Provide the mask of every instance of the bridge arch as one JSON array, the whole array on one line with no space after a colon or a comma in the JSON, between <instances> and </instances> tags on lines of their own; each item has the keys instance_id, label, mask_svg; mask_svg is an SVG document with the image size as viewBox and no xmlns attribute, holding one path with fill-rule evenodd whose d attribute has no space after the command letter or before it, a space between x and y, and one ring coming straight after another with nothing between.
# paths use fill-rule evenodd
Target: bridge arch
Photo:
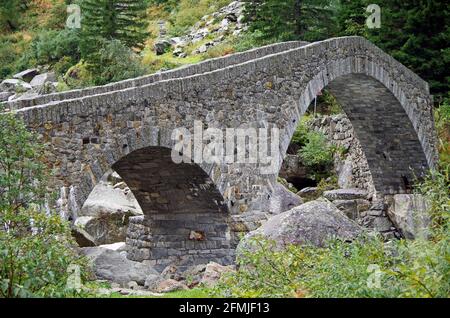
<instances>
[{"instance_id":1,"label":"bridge arch","mask_svg":"<svg viewBox=\"0 0 450 318\"><path fill-rule=\"evenodd\" d=\"M28 125L52 145L49 162L56 170L55 187L61 189L60 205L65 208L67 214L75 214L97 182L108 169L119 162L128 162L127 155L154 147L172 148L171 133L174 128L184 127L192 132L195 120L200 121L206 126L218 128L259 127L275 126L281 129L279 160L280 166L298 121L319 91L327 86L342 103L365 150L375 185L380 193L396 193L404 191L413 174L420 175L428 168L434 168L437 158L432 111L432 98L427 84L411 71L365 39L358 37L344 37L308 44L275 46L279 49L264 49L246 54L220 59L171 73L179 76L159 75L151 80L138 79L101 88L64 94L52 100L41 98L46 103L27 101L25 106L13 105ZM226 164L214 165L200 164L201 168L209 177L225 201L231 215L239 215L254 210L264 210L278 174L262 175L257 164Z\"/></svg>"}]
</instances>

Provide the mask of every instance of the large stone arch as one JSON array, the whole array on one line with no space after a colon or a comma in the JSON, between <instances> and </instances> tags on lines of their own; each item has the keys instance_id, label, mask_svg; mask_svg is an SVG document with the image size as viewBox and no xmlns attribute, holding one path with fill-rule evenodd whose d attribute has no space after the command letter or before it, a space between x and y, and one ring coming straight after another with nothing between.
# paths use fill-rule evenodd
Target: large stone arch
<instances>
[{"instance_id":1,"label":"large stone arch","mask_svg":"<svg viewBox=\"0 0 450 318\"><path fill-rule=\"evenodd\" d=\"M192 132L195 121L201 121L205 127L226 128L249 127L278 127L281 131L280 146L277 155L279 168L299 119L320 90L328 86L343 103L370 160L380 161L369 163L375 183L381 193L403 192L413 173L420 176L427 168L433 168L437 158L432 111L432 98L427 84L412 72L365 39L358 37L345 37L303 45L286 45L279 49L263 50L213 61L201 67L194 67L172 73L180 76L152 76L150 82L146 79L117 84L99 89L64 94L53 101L43 98L45 105L28 101L24 108L15 105L29 127L39 133L51 146L48 157L49 165L55 168L55 187L61 189L60 205L66 208L68 214L75 214L99 179L111 167L129 154L150 147L174 147L170 136L174 128L183 127ZM230 214L239 215L252 210L264 210L278 172L263 175L258 164L227 163L211 165L201 163L200 167L209 177L227 204ZM365 92L371 94L374 98L364 99ZM370 127L370 133L363 130Z\"/></svg>"}]
</instances>

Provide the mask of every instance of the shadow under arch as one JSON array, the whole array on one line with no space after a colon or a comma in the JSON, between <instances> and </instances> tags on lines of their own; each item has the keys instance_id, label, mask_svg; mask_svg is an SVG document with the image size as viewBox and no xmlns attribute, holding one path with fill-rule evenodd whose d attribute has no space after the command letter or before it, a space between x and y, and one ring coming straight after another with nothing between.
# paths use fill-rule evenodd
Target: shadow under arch
<instances>
[{"instance_id":1,"label":"shadow under arch","mask_svg":"<svg viewBox=\"0 0 450 318\"><path fill-rule=\"evenodd\" d=\"M137 261L146 261L160 270L169 264L175 264L179 266L186 266L216 261L227 264L232 261L230 245L229 218L229 212L223 197L210 177L201 167L194 163L174 163L171 156L171 149L160 146L150 146L130 152L111 166L120 175L133 193L142 209L145 216L131 218L126 242L129 247L128 258Z\"/></svg>"},{"instance_id":2,"label":"shadow under arch","mask_svg":"<svg viewBox=\"0 0 450 318\"><path fill-rule=\"evenodd\" d=\"M368 164L372 181L377 195L393 194L409 192L415 180L419 179L429 170L429 164L417 133L407 113L399 101L389 89L378 80L365 74L357 73L350 73L338 77L334 79L324 87L320 85L316 86L316 93L320 92L323 88L327 89L337 100L353 126L355 136L359 141ZM310 103L307 108L302 110L302 115L305 113Z\"/></svg>"}]
</instances>

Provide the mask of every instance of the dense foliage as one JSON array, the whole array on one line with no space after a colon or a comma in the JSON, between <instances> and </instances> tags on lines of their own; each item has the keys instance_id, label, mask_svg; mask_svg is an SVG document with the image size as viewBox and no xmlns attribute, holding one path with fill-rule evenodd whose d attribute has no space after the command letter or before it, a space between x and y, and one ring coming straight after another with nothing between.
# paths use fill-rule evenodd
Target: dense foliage
<instances>
[{"instance_id":1,"label":"dense foliage","mask_svg":"<svg viewBox=\"0 0 450 318\"><path fill-rule=\"evenodd\" d=\"M262 39L273 39L277 41L302 39L308 41L315 41L332 36L335 27L334 14L334 1L330 0L289 0L285 1L271 0L250 0L246 2L246 8L245 12L247 20L250 24L250 32L259 31Z\"/></svg>"},{"instance_id":2,"label":"dense foliage","mask_svg":"<svg viewBox=\"0 0 450 318\"><path fill-rule=\"evenodd\" d=\"M364 9L374 1L367 0L341 0L339 15L339 26L341 35L360 35L365 36L395 58L418 74L425 80L430 83L433 94L447 95L450 87L449 71L450 67L450 14L447 0L420 1L384 0L376 2L381 8L381 29L366 29L365 24L367 14Z\"/></svg>"},{"instance_id":3,"label":"dense foliage","mask_svg":"<svg viewBox=\"0 0 450 318\"><path fill-rule=\"evenodd\" d=\"M46 183L48 176L45 172L46 168L43 162L45 157L45 151L36 135L29 132L21 120L11 114L0 114L0 296L7 297L62 296L77 294L76 290L67 289L66 285L70 266L77 266L84 269L85 263L76 255L68 226L57 213L53 212L45 203L49 201Z\"/></svg>"}]
</instances>

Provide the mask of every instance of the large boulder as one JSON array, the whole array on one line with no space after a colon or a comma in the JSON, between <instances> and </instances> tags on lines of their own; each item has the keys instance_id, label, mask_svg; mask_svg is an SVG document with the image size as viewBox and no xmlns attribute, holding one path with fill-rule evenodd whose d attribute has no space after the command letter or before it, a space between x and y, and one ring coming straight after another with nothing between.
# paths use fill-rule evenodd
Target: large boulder
<instances>
[{"instance_id":1,"label":"large boulder","mask_svg":"<svg viewBox=\"0 0 450 318\"><path fill-rule=\"evenodd\" d=\"M28 83L19 79L6 79L0 83L0 91L17 92L24 92L28 90L32 89L32 86Z\"/></svg>"},{"instance_id":2,"label":"large boulder","mask_svg":"<svg viewBox=\"0 0 450 318\"><path fill-rule=\"evenodd\" d=\"M392 201L389 205L388 211L388 215L398 230L400 230L404 237L409 239L422 238L427 238L429 235L430 216L428 212L429 205L425 198L419 194L398 194L393 196Z\"/></svg>"},{"instance_id":3,"label":"large boulder","mask_svg":"<svg viewBox=\"0 0 450 318\"><path fill-rule=\"evenodd\" d=\"M313 201L303 204L288 211L272 217L260 228L248 234L241 242L238 249L245 248L249 239L256 236L260 236L276 242L278 247L282 247L289 244L297 244L302 245L307 244L311 244L315 246L324 246L327 240L334 238L345 240L352 240L362 233L362 229L358 224L351 220L346 216L329 201L321 199Z\"/></svg>"},{"instance_id":4,"label":"large boulder","mask_svg":"<svg viewBox=\"0 0 450 318\"><path fill-rule=\"evenodd\" d=\"M94 272L97 278L121 284L122 286L126 286L130 281L134 281L143 286L148 276L152 274L155 275L159 275L157 271L152 268L151 266L129 260L119 252L100 247L87 247L81 249L82 254L86 256L91 263Z\"/></svg>"},{"instance_id":5,"label":"large boulder","mask_svg":"<svg viewBox=\"0 0 450 318\"><path fill-rule=\"evenodd\" d=\"M269 201L269 206L268 211L273 214L278 214L289 210L293 208L302 204L303 200L299 196L292 192L282 185L277 182L274 187L274 191L273 191Z\"/></svg>"},{"instance_id":6,"label":"large boulder","mask_svg":"<svg viewBox=\"0 0 450 318\"><path fill-rule=\"evenodd\" d=\"M80 228L76 227L72 227L71 232L72 237L74 238L79 247L92 247L97 245L94 238L88 233L84 230Z\"/></svg>"},{"instance_id":7,"label":"large boulder","mask_svg":"<svg viewBox=\"0 0 450 318\"><path fill-rule=\"evenodd\" d=\"M0 92L0 103L3 102L8 101L8 100L10 96L14 95L14 93L12 92L7 91L3 92Z\"/></svg>"},{"instance_id":8,"label":"large boulder","mask_svg":"<svg viewBox=\"0 0 450 318\"><path fill-rule=\"evenodd\" d=\"M33 87L40 87L49 82L56 82L56 77L55 73L51 72L47 72L49 73L44 73L36 76L31 80L30 85Z\"/></svg>"},{"instance_id":9,"label":"large boulder","mask_svg":"<svg viewBox=\"0 0 450 318\"><path fill-rule=\"evenodd\" d=\"M123 213L120 211L117 213L104 214L98 217L84 216L77 218L74 224L75 226L84 230L92 236L98 245L105 244L111 244L117 242L125 241L126 239L129 222L129 217L134 215L127 212Z\"/></svg>"},{"instance_id":10,"label":"large boulder","mask_svg":"<svg viewBox=\"0 0 450 318\"><path fill-rule=\"evenodd\" d=\"M75 226L84 230L92 236L98 245L115 243L116 242L125 241L130 217L143 215L139 205L129 189L117 185L113 186L106 181L101 181L94 189L86 201L81 210L78 217L75 221Z\"/></svg>"},{"instance_id":11,"label":"large boulder","mask_svg":"<svg viewBox=\"0 0 450 318\"><path fill-rule=\"evenodd\" d=\"M104 216L108 214L124 214L128 213L134 215L142 215L142 211L140 208L138 203L132 193L113 186L107 183L102 181L93 190L84 204L78 216L106 217Z\"/></svg>"},{"instance_id":12,"label":"large boulder","mask_svg":"<svg viewBox=\"0 0 450 318\"><path fill-rule=\"evenodd\" d=\"M160 293L167 293L176 291L181 290L186 290L189 288L183 283L172 279L168 279L160 282L154 290L155 292Z\"/></svg>"},{"instance_id":13,"label":"large boulder","mask_svg":"<svg viewBox=\"0 0 450 318\"><path fill-rule=\"evenodd\" d=\"M36 69L34 68L32 69L28 69L13 75L13 78L22 80L28 82L29 82L40 72Z\"/></svg>"}]
</instances>

